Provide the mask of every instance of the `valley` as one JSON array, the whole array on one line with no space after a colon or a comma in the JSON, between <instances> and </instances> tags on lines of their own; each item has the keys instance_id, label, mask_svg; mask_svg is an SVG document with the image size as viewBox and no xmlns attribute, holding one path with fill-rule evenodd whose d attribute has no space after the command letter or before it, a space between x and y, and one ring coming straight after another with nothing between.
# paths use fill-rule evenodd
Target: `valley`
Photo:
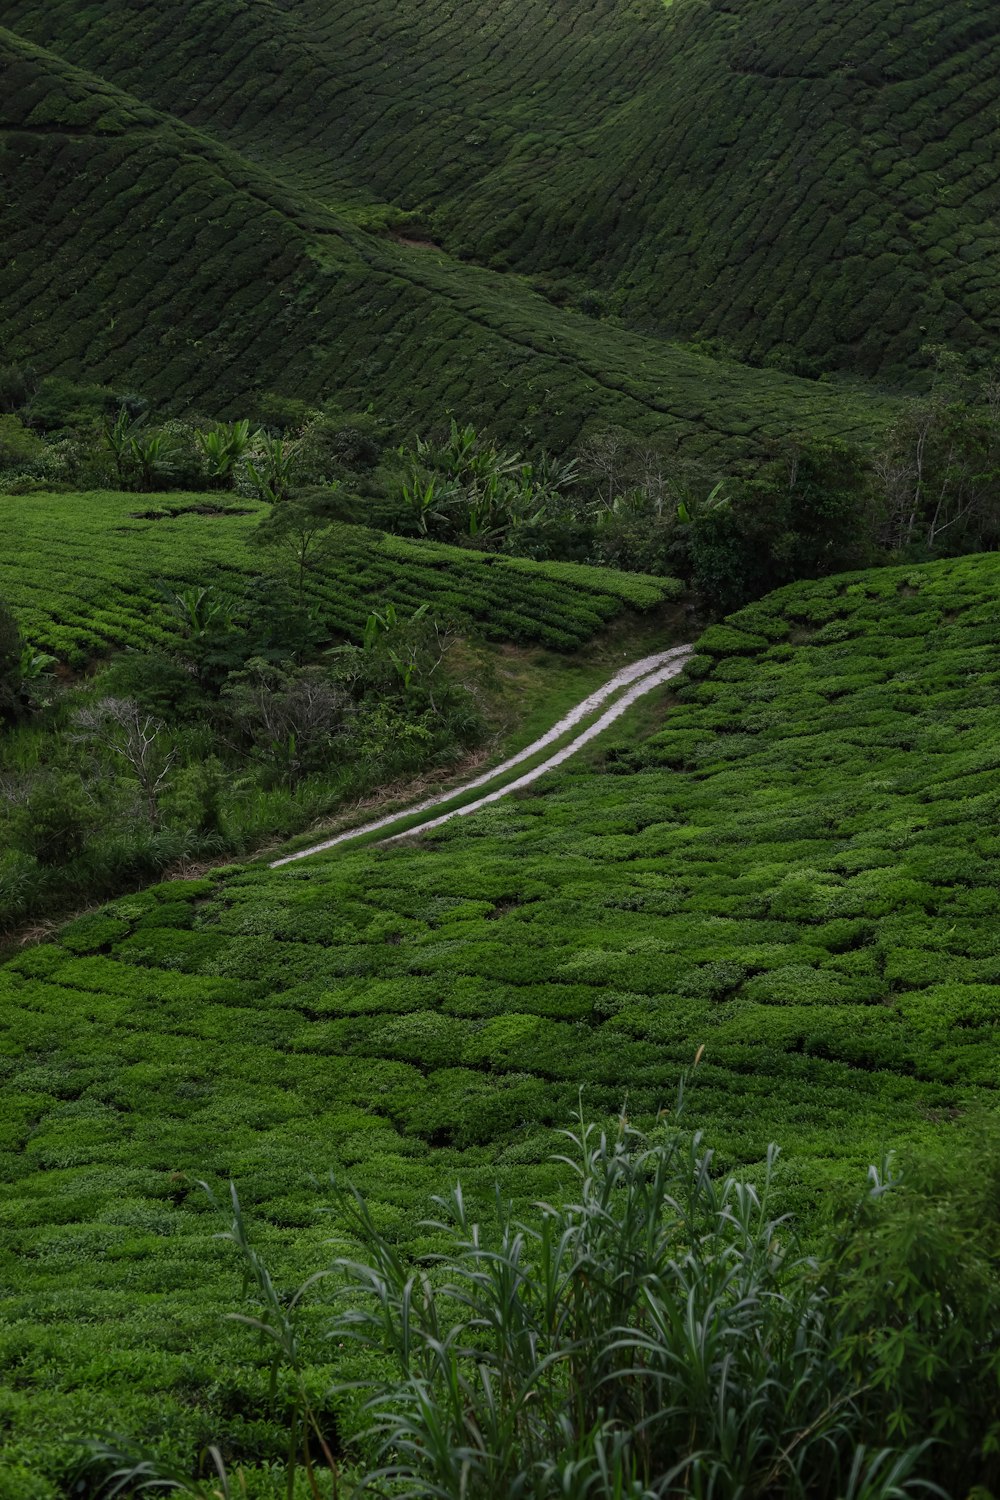
<instances>
[{"instance_id":1,"label":"valley","mask_svg":"<svg viewBox=\"0 0 1000 1500\"><path fill-rule=\"evenodd\" d=\"M7 0L0 18L0 1429L0 1500L515 1500L986 1500L1000 1492L1000 1051L1000 414L999 15L988 0L236 0Z\"/></svg>"}]
</instances>

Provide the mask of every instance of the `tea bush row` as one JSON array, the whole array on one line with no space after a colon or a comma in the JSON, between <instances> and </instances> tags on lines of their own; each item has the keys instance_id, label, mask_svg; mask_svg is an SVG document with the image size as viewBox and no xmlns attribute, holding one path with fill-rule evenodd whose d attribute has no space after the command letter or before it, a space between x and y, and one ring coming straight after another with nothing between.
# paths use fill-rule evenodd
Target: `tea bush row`
<instances>
[{"instance_id":1,"label":"tea bush row","mask_svg":"<svg viewBox=\"0 0 1000 1500\"><path fill-rule=\"evenodd\" d=\"M6 542L0 561L0 594L14 610L30 643L79 666L96 652L124 646L150 648L171 642L170 623L159 588L211 587L223 594L238 595L268 561L246 541L263 508L253 504L216 504L211 497L101 493L0 498ZM330 558L309 581L307 595L332 633L358 639L371 610L391 602L412 610L427 602L434 610L494 639L539 642L560 649L575 649L625 609L649 609L679 594L676 582L568 564L536 563L382 535L346 525L338 531Z\"/></svg>"}]
</instances>

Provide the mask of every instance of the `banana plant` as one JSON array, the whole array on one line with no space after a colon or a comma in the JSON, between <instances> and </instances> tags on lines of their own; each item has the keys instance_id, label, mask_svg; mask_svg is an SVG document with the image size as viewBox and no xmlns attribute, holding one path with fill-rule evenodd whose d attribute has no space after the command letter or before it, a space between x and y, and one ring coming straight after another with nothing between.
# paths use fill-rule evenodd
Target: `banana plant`
<instances>
[{"instance_id":1,"label":"banana plant","mask_svg":"<svg viewBox=\"0 0 1000 1500\"><path fill-rule=\"evenodd\" d=\"M298 455L294 445L280 438L274 438L262 431L257 434L260 448L256 462L247 459L247 471L259 499L273 505L287 500L294 480L297 467Z\"/></svg>"},{"instance_id":2,"label":"banana plant","mask_svg":"<svg viewBox=\"0 0 1000 1500\"><path fill-rule=\"evenodd\" d=\"M29 645L25 645L22 649L19 668L22 683L35 683L52 676L52 669L56 663L56 657L45 652L37 650Z\"/></svg>"},{"instance_id":3,"label":"banana plant","mask_svg":"<svg viewBox=\"0 0 1000 1500\"><path fill-rule=\"evenodd\" d=\"M690 504L684 500L678 502L676 510L677 519L683 526L691 525L698 515L724 508L729 504L729 497L724 492L727 487L726 480L719 480L705 498L700 500L691 499Z\"/></svg>"},{"instance_id":4,"label":"banana plant","mask_svg":"<svg viewBox=\"0 0 1000 1500\"><path fill-rule=\"evenodd\" d=\"M436 476L414 467L409 480L402 483L401 493L418 533L425 536L438 524L446 522L448 510L455 500L456 491L453 486L442 484Z\"/></svg>"},{"instance_id":5,"label":"banana plant","mask_svg":"<svg viewBox=\"0 0 1000 1500\"><path fill-rule=\"evenodd\" d=\"M143 414L133 415L126 406L122 405L113 421L109 417L104 420L102 435L105 446L110 452L114 462L119 484L124 489L128 487L130 464L137 433L145 419Z\"/></svg>"},{"instance_id":6,"label":"banana plant","mask_svg":"<svg viewBox=\"0 0 1000 1500\"><path fill-rule=\"evenodd\" d=\"M209 477L227 487L231 485L236 465L259 436L258 432L251 433L251 426L248 418L230 424L220 423L205 431L199 431L196 435L208 465Z\"/></svg>"},{"instance_id":7,"label":"banana plant","mask_svg":"<svg viewBox=\"0 0 1000 1500\"><path fill-rule=\"evenodd\" d=\"M167 438L162 434L154 434L144 438L134 436L129 439L129 451L141 475L140 489L146 490L155 489L157 479L161 476L171 452Z\"/></svg>"}]
</instances>

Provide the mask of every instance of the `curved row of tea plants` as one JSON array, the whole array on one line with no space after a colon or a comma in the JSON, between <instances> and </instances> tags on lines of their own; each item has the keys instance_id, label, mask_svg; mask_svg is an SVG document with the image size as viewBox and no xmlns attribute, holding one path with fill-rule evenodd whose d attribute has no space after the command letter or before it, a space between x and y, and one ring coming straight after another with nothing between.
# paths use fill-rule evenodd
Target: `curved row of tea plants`
<instances>
[{"instance_id":1,"label":"curved row of tea plants","mask_svg":"<svg viewBox=\"0 0 1000 1500\"><path fill-rule=\"evenodd\" d=\"M126 646L149 648L169 644L177 628L163 604L162 584L169 589L210 588L221 597L241 595L254 577L266 570L270 559L247 543L266 507L221 496L101 492L0 498L5 542L0 562L0 597L12 607L29 642L78 667L95 654ZM306 580L305 601L318 610L327 633L358 640L371 611L391 603L410 611L427 603L434 611L492 639L537 642L562 650L579 646L624 610L649 610L680 594L676 581L564 563L542 563L399 538L345 525L338 528L328 556Z\"/></svg>"}]
</instances>

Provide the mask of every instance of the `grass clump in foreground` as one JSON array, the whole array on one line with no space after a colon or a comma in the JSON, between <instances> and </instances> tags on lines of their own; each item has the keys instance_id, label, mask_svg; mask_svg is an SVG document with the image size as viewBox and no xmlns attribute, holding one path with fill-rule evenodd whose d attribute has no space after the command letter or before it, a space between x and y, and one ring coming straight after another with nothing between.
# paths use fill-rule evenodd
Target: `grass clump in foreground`
<instances>
[{"instance_id":1,"label":"grass clump in foreground","mask_svg":"<svg viewBox=\"0 0 1000 1500\"><path fill-rule=\"evenodd\" d=\"M807 1253L790 1218L775 1211L772 1147L761 1184L717 1174L701 1135L660 1125L649 1142L623 1118L610 1136L582 1116L560 1161L572 1180L568 1201L538 1204L526 1222L499 1200L493 1233L473 1222L460 1186L434 1202L439 1217L425 1225L443 1247L414 1265L380 1230L363 1196L347 1188L335 1192L337 1232L357 1248L291 1294L277 1286L249 1235L234 1187L231 1229L252 1307L233 1316L260 1335L290 1406L287 1492L327 1496L409 1496L416 1500L698 1497L893 1500L909 1494L952 1493L996 1474L999 1285L996 1274L997 1214L986 1207L993 1181L973 1191L917 1192L887 1161L837 1227L824 1230ZM208 1483L98 1443L84 1469L103 1497L156 1487L194 1497L267 1493L213 1448ZM324 1338L344 1350L348 1372L318 1401L306 1373L306 1346ZM318 1295L325 1303L317 1318L302 1311Z\"/></svg>"}]
</instances>

